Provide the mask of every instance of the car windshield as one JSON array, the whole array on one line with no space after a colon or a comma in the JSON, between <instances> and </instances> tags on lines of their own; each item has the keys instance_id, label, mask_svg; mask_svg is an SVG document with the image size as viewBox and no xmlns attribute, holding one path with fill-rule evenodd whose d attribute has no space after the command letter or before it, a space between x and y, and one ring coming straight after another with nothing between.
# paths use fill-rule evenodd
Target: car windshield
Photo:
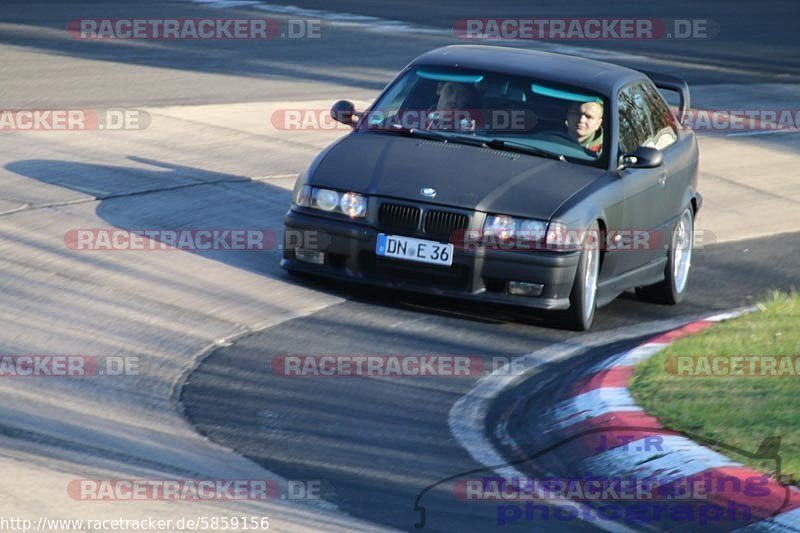
<instances>
[{"instance_id":1,"label":"car windshield","mask_svg":"<svg viewBox=\"0 0 800 533\"><path fill-rule=\"evenodd\" d=\"M360 131L400 132L407 133L438 132L425 137L461 142L484 140L494 148L528 152L534 155L550 155L575 163L601 167L607 164L608 121L607 102L602 96L587 90L530 78L488 71L470 71L419 66L409 69L387 89L361 122Z\"/></svg>"}]
</instances>

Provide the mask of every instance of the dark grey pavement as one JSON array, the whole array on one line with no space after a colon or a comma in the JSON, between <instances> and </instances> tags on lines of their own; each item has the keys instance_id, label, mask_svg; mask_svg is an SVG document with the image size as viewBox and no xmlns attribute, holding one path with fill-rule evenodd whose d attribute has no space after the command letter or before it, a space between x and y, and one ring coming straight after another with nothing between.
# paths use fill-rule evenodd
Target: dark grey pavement
<instances>
[{"instance_id":1,"label":"dark grey pavement","mask_svg":"<svg viewBox=\"0 0 800 533\"><path fill-rule=\"evenodd\" d=\"M283 377L272 373L273 358L287 354L320 355L332 354L385 355L433 354L478 356L488 363L495 357L513 358L578 336L574 333L537 326L535 319L501 307L474 308L451 302L395 294L377 295L358 291L346 293L352 300L255 334L213 353L188 380L182 398L189 418L202 433L288 478L326 480L330 485L329 499L351 515L408 531L419 517L414 511L414 499L427 485L481 467L457 444L447 425L452 405L473 386L474 378L420 378L372 379L353 377ZM641 303L627 294L599 311L591 336L599 336L621 327L672 317L702 314L747 305L774 289L788 290L798 282L793 251L800 247L800 233L708 247L697 251L688 296L682 305L671 307ZM495 506L458 501L446 484L426 496L430 530L490 530L496 526ZM554 387L565 387L574 377L575 361L567 361L547 368ZM574 528L576 523L548 522L547 529Z\"/></svg>"}]
</instances>

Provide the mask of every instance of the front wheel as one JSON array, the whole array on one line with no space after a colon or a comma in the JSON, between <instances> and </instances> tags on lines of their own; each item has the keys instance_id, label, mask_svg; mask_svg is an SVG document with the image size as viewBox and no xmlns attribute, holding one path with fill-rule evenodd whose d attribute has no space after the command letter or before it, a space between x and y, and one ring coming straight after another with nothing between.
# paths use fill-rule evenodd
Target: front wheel
<instances>
[{"instance_id":1,"label":"front wheel","mask_svg":"<svg viewBox=\"0 0 800 533\"><path fill-rule=\"evenodd\" d=\"M680 303L685 296L690 272L693 247L694 227L693 228L694 214L690 205L682 213L673 231L665 273L664 281L649 286L636 288L636 295L643 300L672 305Z\"/></svg>"},{"instance_id":2,"label":"front wheel","mask_svg":"<svg viewBox=\"0 0 800 533\"><path fill-rule=\"evenodd\" d=\"M600 237L598 225L596 221L591 226L584 243L570 297L570 308L563 312L560 318L560 323L566 328L578 331L586 331L591 327L596 309L597 284L600 266L600 250L599 243Z\"/></svg>"}]
</instances>

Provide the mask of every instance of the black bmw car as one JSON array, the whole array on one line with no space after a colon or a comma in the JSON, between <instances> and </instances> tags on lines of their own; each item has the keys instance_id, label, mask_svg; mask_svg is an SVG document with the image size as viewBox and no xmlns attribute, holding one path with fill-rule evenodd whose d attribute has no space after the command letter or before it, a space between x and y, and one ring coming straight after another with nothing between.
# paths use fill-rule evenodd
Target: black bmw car
<instances>
[{"instance_id":1,"label":"black bmw car","mask_svg":"<svg viewBox=\"0 0 800 533\"><path fill-rule=\"evenodd\" d=\"M631 287L644 299L674 304L684 297L690 270L695 216L703 200L697 190L698 150L694 133L680 123L689 106L688 88L682 80L577 57L510 48L483 46L450 46L425 53L405 68L366 111L359 113L349 101L338 101L331 110L335 119L351 126L354 130L324 150L297 179L291 207L285 218L283 267L292 271L400 289L549 310L571 329L589 329L596 309ZM678 116L671 111L661 91L673 91L679 99Z\"/></svg>"}]
</instances>

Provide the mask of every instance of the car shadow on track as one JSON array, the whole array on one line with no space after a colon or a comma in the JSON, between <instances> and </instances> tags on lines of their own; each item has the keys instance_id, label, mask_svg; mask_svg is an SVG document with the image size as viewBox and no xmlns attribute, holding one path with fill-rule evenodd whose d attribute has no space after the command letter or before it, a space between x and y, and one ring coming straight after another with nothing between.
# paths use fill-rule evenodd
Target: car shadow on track
<instances>
[{"instance_id":1,"label":"car shadow on track","mask_svg":"<svg viewBox=\"0 0 800 533\"><path fill-rule=\"evenodd\" d=\"M107 165L47 159L22 160L7 164L6 169L49 185L57 186L88 195L98 201L95 212L108 226L101 228L63 228L65 241L61 254L83 253L83 260L99 268L115 268L103 250L79 251L71 248L66 235L72 230L93 229L139 231L244 229L264 232L267 236L264 250L209 250L185 249L159 253L191 253L260 275L306 286L328 294L380 306L398 307L438 316L458 318L485 323L515 322L534 325L544 324L542 316L499 305L464 305L451 299L406 293L395 290L377 292L354 284L337 282L306 276L289 275L279 267L282 250L283 216L291 202L289 190L261 181L254 181L247 177L137 157L130 155L131 166ZM155 272L141 272L142 277L157 276Z\"/></svg>"},{"instance_id":2,"label":"car shadow on track","mask_svg":"<svg viewBox=\"0 0 800 533\"><path fill-rule=\"evenodd\" d=\"M311 287L322 292L380 306L407 308L433 316L453 317L475 322L503 324L510 323L534 327L548 325L542 313L500 305L465 303L446 298L392 291L376 291L349 284L291 276L280 268L283 216L290 203L290 193L287 189L243 176L216 172L194 167L130 156L131 166L105 165L58 160L36 159L16 161L5 166L8 170L44 183L87 194L99 201L95 214L114 228L133 230L252 229L272 235L272 246L263 250L195 250L158 253L192 253L264 276ZM644 321L727 309L751 303L774 288L787 289L797 284L785 253L799 237L794 234L725 245L711 245L696 250L688 297L680 306L664 306L641 303L628 292L598 312L593 330L600 331ZM75 252L64 246L63 254L84 253L85 260L99 267L112 266L104 261L101 252ZM142 272L146 277L158 274Z\"/></svg>"}]
</instances>

